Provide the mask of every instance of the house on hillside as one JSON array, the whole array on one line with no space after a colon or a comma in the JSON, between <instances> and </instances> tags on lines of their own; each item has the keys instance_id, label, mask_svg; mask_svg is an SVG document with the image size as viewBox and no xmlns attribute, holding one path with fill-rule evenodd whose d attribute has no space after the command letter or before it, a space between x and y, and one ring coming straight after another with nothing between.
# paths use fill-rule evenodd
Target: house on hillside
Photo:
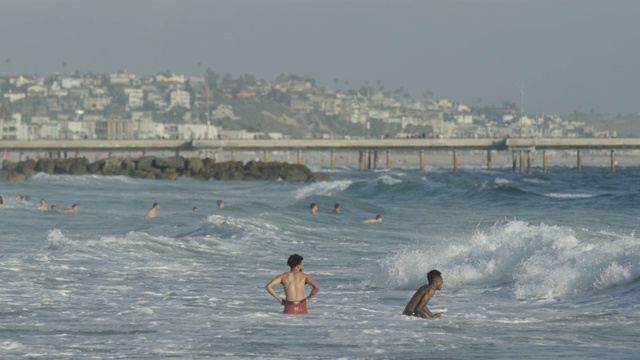
<instances>
[{"instance_id":1,"label":"house on hillside","mask_svg":"<svg viewBox=\"0 0 640 360\"><path fill-rule=\"evenodd\" d=\"M190 93L184 90L177 89L170 93L170 100L169 109L179 106L181 106L187 109L191 109L191 97Z\"/></svg>"}]
</instances>

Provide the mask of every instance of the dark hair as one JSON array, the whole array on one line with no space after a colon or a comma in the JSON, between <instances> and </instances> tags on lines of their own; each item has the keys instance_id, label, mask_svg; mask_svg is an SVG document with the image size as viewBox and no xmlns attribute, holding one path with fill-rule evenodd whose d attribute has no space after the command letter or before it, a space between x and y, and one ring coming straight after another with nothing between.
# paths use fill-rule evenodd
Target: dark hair
<instances>
[{"instance_id":1,"label":"dark hair","mask_svg":"<svg viewBox=\"0 0 640 360\"><path fill-rule=\"evenodd\" d=\"M3 204L3 199L1 195L0 198L0 204Z\"/></svg>"},{"instance_id":2,"label":"dark hair","mask_svg":"<svg viewBox=\"0 0 640 360\"><path fill-rule=\"evenodd\" d=\"M156 206L160 204L158 202L154 202L152 206L153 207L155 207Z\"/></svg>"},{"instance_id":3,"label":"dark hair","mask_svg":"<svg viewBox=\"0 0 640 360\"><path fill-rule=\"evenodd\" d=\"M340 204L338 203L337 202L334 206L334 208L340 208Z\"/></svg>"},{"instance_id":4,"label":"dark hair","mask_svg":"<svg viewBox=\"0 0 640 360\"><path fill-rule=\"evenodd\" d=\"M311 203L310 206L310 208L314 208L312 207L317 206L317 204L315 203Z\"/></svg>"},{"instance_id":5,"label":"dark hair","mask_svg":"<svg viewBox=\"0 0 640 360\"><path fill-rule=\"evenodd\" d=\"M435 280L439 277L441 277L441 272L437 270L432 270L427 274L427 278L430 284L434 283Z\"/></svg>"},{"instance_id":6,"label":"dark hair","mask_svg":"<svg viewBox=\"0 0 640 360\"><path fill-rule=\"evenodd\" d=\"M378 219L382 219L382 216L378 214L378 216L377 214L375 218Z\"/></svg>"},{"instance_id":7,"label":"dark hair","mask_svg":"<svg viewBox=\"0 0 640 360\"><path fill-rule=\"evenodd\" d=\"M290 256L287 262L287 265L291 268L293 268L299 265L303 261L303 257L297 254L294 254Z\"/></svg>"}]
</instances>

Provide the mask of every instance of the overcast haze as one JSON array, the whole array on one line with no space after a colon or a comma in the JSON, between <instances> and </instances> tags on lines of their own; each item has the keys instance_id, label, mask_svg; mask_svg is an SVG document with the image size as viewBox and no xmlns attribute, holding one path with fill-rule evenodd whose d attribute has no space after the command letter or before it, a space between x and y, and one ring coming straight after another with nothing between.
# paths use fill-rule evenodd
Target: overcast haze
<instances>
[{"instance_id":1,"label":"overcast haze","mask_svg":"<svg viewBox=\"0 0 640 360\"><path fill-rule=\"evenodd\" d=\"M640 1L632 0L433 0L410 1L344 0L237 0L233 1L149 0L67 0L55 1L3 0L0 14L0 75L21 73L47 75L65 70L62 64L67 63L66 71L109 73L119 69L127 69L144 76L169 69L175 73L201 76L208 66L221 75L229 73L235 77L247 73L271 81L279 74L295 74L315 78L321 86L336 87L333 79L338 79L340 88L348 79L350 88L358 88L367 81L375 88L378 80L390 91L401 86L415 98L421 98L429 90L438 98L447 98L470 105L500 104L508 100L520 104L520 89L524 84L524 111L530 114L567 114L574 111L624 113L639 113L640 63Z\"/></svg>"}]
</instances>

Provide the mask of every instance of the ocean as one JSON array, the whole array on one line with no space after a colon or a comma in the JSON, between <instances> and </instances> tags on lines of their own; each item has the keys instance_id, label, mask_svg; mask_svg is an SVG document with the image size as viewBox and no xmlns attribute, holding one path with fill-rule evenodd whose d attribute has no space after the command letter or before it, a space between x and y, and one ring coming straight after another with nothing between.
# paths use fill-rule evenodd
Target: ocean
<instances>
[{"instance_id":1,"label":"ocean","mask_svg":"<svg viewBox=\"0 0 640 360\"><path fill-rule=\"evenodd\" d=\"M621 167L613 175L607 167L585 166L579 174L574 167L554 166L549 174L522 175L505 168L462 167L456 172L440 167L360 171L349 166L328 171L333 181L323 183L159 181L118 177L37 175L23 183L2 183L0 190L5 202L0 218L0 359L81 359L246 358L259 359L523 359L636 359L640 332L640 217L640 167ZM309 304L309 316L282 315L282 308L265 290L266 283L287 270L286 260L294 252L305 257L305 269L322 287ZM427 304L432 311L445 311L442 319L422 319L401 315L403 308L432 268L442 271L445 286ZM79 204L78 216L35 210L41 197L63 209ZM157 218L145 220L144 215L154 202L162 204ZM383 223L361 223L377 214L383 215ZM320 205L316 216L308 213L311 202ZM332 213L334 203L341 203L342 215ZM16 194L31 196L29 201L17 201ZM226 201L223 210L215 207L218 198Z\"/></svg>"}]
</instances>

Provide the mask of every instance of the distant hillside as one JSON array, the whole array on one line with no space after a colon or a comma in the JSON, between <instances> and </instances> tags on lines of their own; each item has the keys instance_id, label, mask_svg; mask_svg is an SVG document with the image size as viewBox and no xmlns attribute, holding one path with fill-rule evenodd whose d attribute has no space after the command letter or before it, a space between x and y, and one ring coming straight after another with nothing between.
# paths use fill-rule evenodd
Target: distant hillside
<instances>
[{"instance_id":1,"label":"distant hillside","mask_svg":"<svg viewBox=\"0 0 640 360\"><path fill-rule=\"evenodd\" d=\"M625 115L621 114L613 115L615 114L585 114L575 113L569 116L569 119L579 121L583 121L587 126L592 126L601 131L615 131L619 137L640 137L640 114L629 114Z\"/></svg>"}]
</instances>

